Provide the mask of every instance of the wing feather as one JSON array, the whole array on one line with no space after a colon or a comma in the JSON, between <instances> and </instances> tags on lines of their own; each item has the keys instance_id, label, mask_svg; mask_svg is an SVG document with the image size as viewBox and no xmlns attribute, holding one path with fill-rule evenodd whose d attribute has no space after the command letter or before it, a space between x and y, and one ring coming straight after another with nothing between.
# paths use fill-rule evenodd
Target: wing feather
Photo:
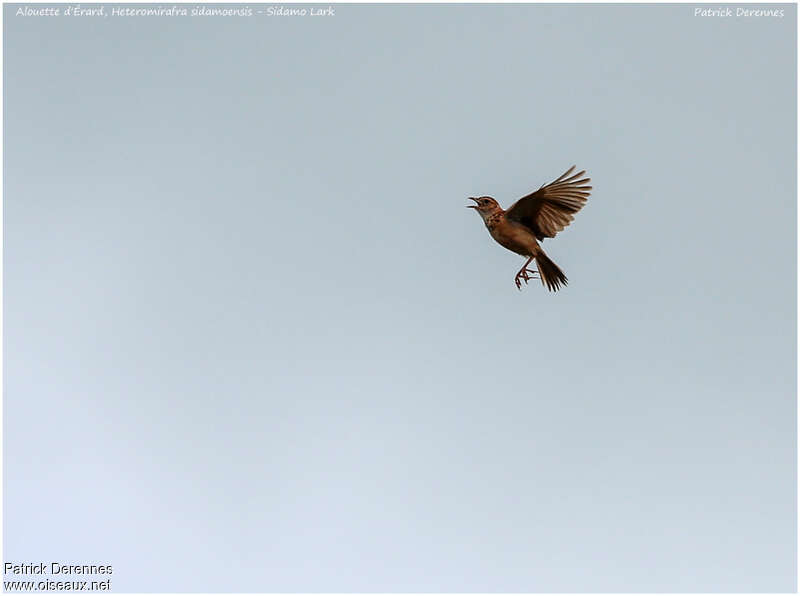
<instances>
[{"instance_id":1,"label":"wing feather","mask_svg":"<svg viewBox=\"0 0 800 596\"><path fill-rule=\"evenodd\" d=\"M549 237L551 238L566 227L574 220L574 216L587 202L592 186L588 185L590 177L582 177L587 173L583 170L573 174L576 166L572 166L554 181L541 187L536 191L520 199L507 210L506 215L509 219L519 222L531 229L539 240Z\"/></svg>"}]
</instances>

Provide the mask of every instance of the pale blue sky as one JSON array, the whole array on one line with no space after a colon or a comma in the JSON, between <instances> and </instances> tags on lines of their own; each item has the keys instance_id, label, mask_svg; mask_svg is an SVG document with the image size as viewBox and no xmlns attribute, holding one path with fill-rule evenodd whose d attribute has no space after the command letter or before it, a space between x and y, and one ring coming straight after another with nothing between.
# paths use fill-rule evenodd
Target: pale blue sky
<instances>
[{"instance_id":1,"label":"pale blue sky","mask_svg":"<svg viewBox=\"0 0 800 596\"><path fill-rule=\"evenodd\" d=\"M796 6L784 4L785 18L700 19L689 5L572 5L338 5L330 18L21 18L4 6L5 275L4 546L6 560L113 563L113 588L122 591L647 591L794 591L796 551L796 260ZM596 190L573 224L544 247L571 279L562 293L512 285L522 259L494 244L464 198L488 193L506 205L576 163L591 174Z\"/></svg>"}]
</instances>

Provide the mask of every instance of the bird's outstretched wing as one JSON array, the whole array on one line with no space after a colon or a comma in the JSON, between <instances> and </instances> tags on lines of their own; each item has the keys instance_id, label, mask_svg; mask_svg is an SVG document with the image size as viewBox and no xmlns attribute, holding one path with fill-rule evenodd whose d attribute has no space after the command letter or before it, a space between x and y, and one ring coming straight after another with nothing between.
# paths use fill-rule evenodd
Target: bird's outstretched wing
<instances>
[{"instance_id":1,"label":"bird's outstretched wing","mask_svg":"<svg viewBox=\"0 0 800 596\"><path fill-rule=\"evenodd\" d=\"M589 196L592 187L587 185L591 178L580 178L585 174L585 170L571 175L576 166L572 167L557 179L515 202L506 212L506 217L522 224L531 229L540 241L547 237L551 238L570 224L575 215L585 204Z\"/></svg>"}]
</instances>

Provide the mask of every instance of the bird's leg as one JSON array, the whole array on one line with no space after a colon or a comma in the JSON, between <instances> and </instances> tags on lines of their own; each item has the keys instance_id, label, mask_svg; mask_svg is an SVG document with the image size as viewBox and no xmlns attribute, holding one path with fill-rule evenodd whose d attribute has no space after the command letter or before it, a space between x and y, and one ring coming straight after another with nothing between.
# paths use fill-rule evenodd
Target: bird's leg
<instances>
[{"instance_id":1,"label":"bird's leg","mask_svg":"<svg viewBox=\"0 0 800 596\"><path fill-rule=\"evenodd\" d=\"M527 267L535 257L530 256L523 266L517 273L515 277L515 283L517 288L521 290L521 280L527 284L530 279L539 279L535 276L538 274L538 271L529 269Z\"/></svg>"}]
</instances>

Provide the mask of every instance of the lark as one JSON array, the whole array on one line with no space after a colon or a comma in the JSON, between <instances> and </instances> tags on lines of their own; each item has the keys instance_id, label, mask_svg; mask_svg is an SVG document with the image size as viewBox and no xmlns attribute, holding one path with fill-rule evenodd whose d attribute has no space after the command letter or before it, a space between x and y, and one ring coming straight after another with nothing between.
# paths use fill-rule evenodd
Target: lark
<instances>
[{"instance_id":1,"label":"lark","mask_svg":"<svg viewBox=\"0 0 800 596\"><path fill-rule=\"evenodd\" d=\"M468 197L477 204L468 206L480 214L491 236L506 249L528 258L514 279L517 288L521 290L523 281L527 284L529 280L539 278L549 291L557 291L568 282L566 275L545 253L540 244L546 238L552 238L572 222L575 215L587 202L592 187L588 185L590 178L584 176L585 170L573 174L574 165L557 179L516 201L508 210L504 210L493 197ZM532 261L536 262L538 271L527 268Z\"/></svg>"}]
</instances>

